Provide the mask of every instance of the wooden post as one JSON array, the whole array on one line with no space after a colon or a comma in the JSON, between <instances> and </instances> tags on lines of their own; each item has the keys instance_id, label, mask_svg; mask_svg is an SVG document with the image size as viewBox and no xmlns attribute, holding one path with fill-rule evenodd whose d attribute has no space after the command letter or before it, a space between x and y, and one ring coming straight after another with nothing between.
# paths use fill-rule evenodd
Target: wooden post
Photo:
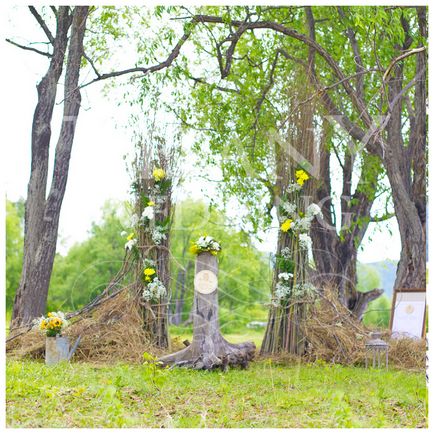
<instances>
[{"instance_id":1,"label":"wooden post","mask_svg":"<svg viewBox=\"0 0 434 434\"><path fill-rule=\"evenodd\" d=\"M164 365L172 365L189 367L195 369L211 369L218 368L225 369L229 366L236 366L247 367L249 361L253 359L256 347L252 341L239 344L231 344L224 339L220 332L218 314L218 278L218 267L217 258L206 251L197 255L195 277L193 324L193 339L191 344L186 348L178 352L159 358Z\"/></svg>"}]
</instances>

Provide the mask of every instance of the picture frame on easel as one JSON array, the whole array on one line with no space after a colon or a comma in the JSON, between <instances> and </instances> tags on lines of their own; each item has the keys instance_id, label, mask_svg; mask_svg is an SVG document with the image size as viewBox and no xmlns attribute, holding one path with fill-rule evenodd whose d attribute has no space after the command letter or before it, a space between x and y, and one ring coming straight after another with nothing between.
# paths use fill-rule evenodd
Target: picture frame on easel
<instances>
[{"instance_id":1,"label":"picture frame on easel","mask_svg":"<svg viewBox=\"0 0 434 434\"><path fill-rule=\"evenodd\" d=\"M405 288L403 289L395 289L393 295L390 321L389 326L392 336L396 337L425 338L426 334L426 289L421 289Z\"/></svg>"}]
</instances>

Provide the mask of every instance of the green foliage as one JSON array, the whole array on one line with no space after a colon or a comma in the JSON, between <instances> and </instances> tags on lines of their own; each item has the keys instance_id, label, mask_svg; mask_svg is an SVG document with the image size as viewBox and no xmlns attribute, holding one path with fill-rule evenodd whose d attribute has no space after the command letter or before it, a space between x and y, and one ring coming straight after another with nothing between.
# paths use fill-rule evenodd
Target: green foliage
<instances>
[{"instance_id":1,"label":"green foliage","mask_svg":"<svg viewBox=\"0 0 434 434\"><path fill-rule=\"evenodd\" d=\"M386 328L389 326L391 307L391 300L384 293L383 295L369 304L364 316L363 321L364 325L380 328Z\"/></svg>"},{"instance_id":2,"label":"green foliage","mask_svg":"<svg viewBox=\"0 0 434 434\"><path fill-rule=\"evenodd\" d=\"M6 310L11 311L16 290L19 284L22 267L23 253L24 207L24 201L22 200L14 203L6 199Z\"/></svg>"},{"instance_id":3,"label":"green foliage","mask_svg":"<svg viewBox=\"0 0 434 434\"><path fill-rule=\"evenodd\" d=\"M385 293L381 297L369 303L362 322L368 326L382 328L388 327L390 316L391 302L389 298ZM358 283L358 290L364 292L381 287L381 277L376 268L368 264L358 263L357 271Z\"/></svg>"},{"instance_id":4,"label":"green foliage","mask_svg":"<svg viewBox=\"0 0 434 434\"><path fill-rule=\"evenodd\" d=\"M247 371L231 370L227 373L198 371L180 369L166 370L164 383L157 389L148 373L150 366L119 364L107 366L87 364L62 364L50 367L35 361L8 361L6 365L6 423L8 427L69 427L108 427L229 428L233 427L264 428L326 427L331 428L356 427L390 427L411 428L427 426L427 389L424 373L405 372L392 369L388 371L331 365L324 363L286 366L264 361L252 363Z\"/></svg>"},{"instance_id":5,"label":"green foliage","mask_svg":"<svg viewBox=\"0 0 434 434\"><path fill-rule=\"evenodd\" d=\"M373 267L368 264L360 263L360 261L357 265L357 276L358 282L357 289L362 292L366 292L375 288L379 288L381 284L381 280L379 272Z\"/></svg>"}]
</instances>

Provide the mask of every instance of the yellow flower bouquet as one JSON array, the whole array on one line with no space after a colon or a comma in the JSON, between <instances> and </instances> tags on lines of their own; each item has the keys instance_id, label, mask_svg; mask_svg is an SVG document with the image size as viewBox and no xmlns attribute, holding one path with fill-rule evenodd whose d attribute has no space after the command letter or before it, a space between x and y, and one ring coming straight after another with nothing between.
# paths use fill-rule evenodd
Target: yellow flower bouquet
<instances>
[{"instance_id":1,"label":"yellow flower bouquet","mask_svg":"<svg viewBox=\"0 0 434 434\"><path fill-rule=\"evenodd\" d=\"M198 254L204 252L208 252L215 256L221 251L221 247L220 243L216 241L213 237L205 235L200 237L196 242L192 243L190 250L193 254Z\"/></svg>"},{"instance_id":2,"label":"yellow flower bouquet","mask_svg":"<svg viewBox=\"0 0 434 434\"><path fill-rule=\"evenodd\" d=\"M58 311L60 312L49 312L46 317L42 316L34 321L35 325L39 328L41 332L45 333L47 337L51 337L60 336L63 330L67 327L68 323L65 317L65 313Z\"/></svg>"}]
</instances>

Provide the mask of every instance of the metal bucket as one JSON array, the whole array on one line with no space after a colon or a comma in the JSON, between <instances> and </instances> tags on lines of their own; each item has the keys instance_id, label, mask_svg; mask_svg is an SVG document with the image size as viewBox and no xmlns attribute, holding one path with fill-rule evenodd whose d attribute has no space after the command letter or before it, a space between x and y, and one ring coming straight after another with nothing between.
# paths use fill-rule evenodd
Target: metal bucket
<instances>
[{"instance_id":1,"label":"metal bucket","mask_svg":"<svg viewBox=\"0 0 434 434\"><path fill-rule=\"evenodd\" d=\"M66 361L69 360L69 342L68 338L60 336L54 337L46 337L46 341L45 362L48 365L52 365L62 361Z\"/></svg>"}]
</instances>

